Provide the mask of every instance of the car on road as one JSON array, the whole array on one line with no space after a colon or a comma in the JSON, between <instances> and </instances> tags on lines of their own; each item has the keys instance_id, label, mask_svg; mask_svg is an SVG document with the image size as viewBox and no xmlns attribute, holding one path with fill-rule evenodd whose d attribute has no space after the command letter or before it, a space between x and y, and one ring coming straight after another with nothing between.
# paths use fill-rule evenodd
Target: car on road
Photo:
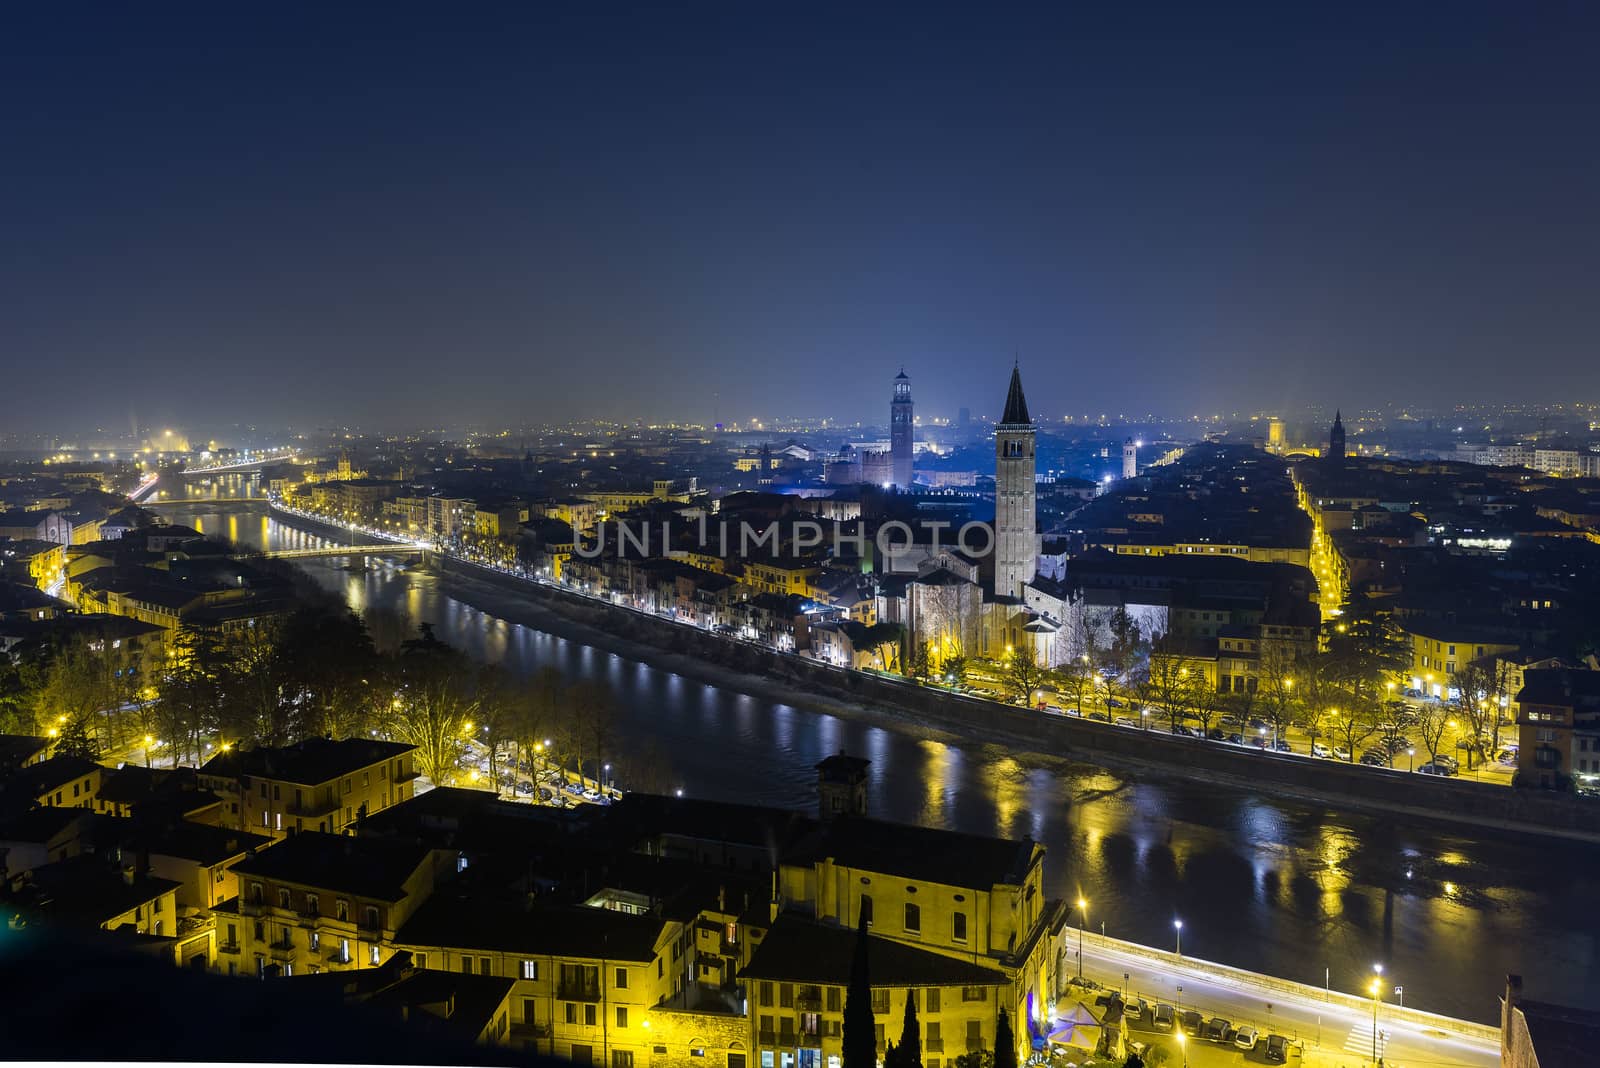
<instances>
[{"instance_id":1,"label":"car on road","mask_svg":"<svg viewBox=\"0 0 1600 1068\"><path fill-rule=\"evenodd\" d=\"M599 791L591 787L586 787L581 790L581 795L584 800L592 802L596 802L600 800L601 795Z\"/></svg>"},{"instance_id":2,"label":"car on road","mask_svg":"<svg viewBox=\"0 0 1600 1068\"><path fill-rule=\"evenodd\" d=\"M583 787L575 782L566 784L565 788L566 792L575 796L581 796L583 792Z\"/></svg>"},{"instance_id":3,"label":"car on road","mask_svg":"<svg viewBox=\"0 0 1600 1068\"><path fill-rule=\"evenodd\" d=\"M1232 1022L1220 1017L1214 1017L1206 1025L1204 1037L1211 1041L1225 1042L1229 1040L1233 1031Z\"/></svg>"},{"instance_id":4,"label":"car on road","mask_svg":"<svg viewBox=\"0 0 1600 1068\"><path fill-rule=\"evenodd\" d=\"M1139 728L1139 722L1127 716L1117 716L1114 721L1115 725L1124 727Z\"/></svg>"},{"instance_id":5,"label":"car on road","mask_svg":"<svg viewBox=\"0 0 1600 1068\"><path fill-rule=\"evenodd\" d=\"M1432 763L1426 763L1416 768L1416 773L1425 775L1444 776L1450 776L1456 773L1440 764Z\"/></svg>"},{"instance_id":6,"label":"car on road","mask_svg":"<svg viewBox=\"0 0 1600 1068\"><path fill-rule=\"evenodd\" d=\"M1187 1035L1198 1036L1204 1030L1206 1021L1202 1014L1194 1010L1186 1010L1181 1014L1180 1023L1183 1030Z\"/></svg>"},{"instance_id":7,"label":"car on road","mask_svg":"<svg viewBox=\"0 0 1600 1068\"><path fill-rule=\"evenodd\" d=\"M1234 1035L1234 1045L1241 1050L1249 1051L1254 1049L1259 1039L1259 1034L1254 1027L1246 1025L1239 1028Z\"/></svg>"},{"instance_id":8,"label":"car on road","mask_svg":"<svg viewBox=\"0 0 1600 1068\"><path fill-rule=\"evenodd\" d=\"M1109 717L1106 713L1095 711L1088 714L1087 718L1095 721L1107 723L1111 722Z\"/></svg>"},{"instance_id":9,"label":"car on road","mask_svg":"<svg viewBox=\"0 0 1600 1068\"><path fill-rule=\"evenodd\" d=\"M1148 1009L1148 1003L1142 998L1124 999L1123 1004L1124 1015L1127 1020L1134 1022L1143 1021Z\"/></svg>"},{"instance_id":10,"label":"car on road","mask_svg":"<svg viewBox=\"0 0 1600 1068\"><path fill-rule=\"evenodd\" d=\"M1496 762L1502 765L1514 766L1519 763L1520 755L1520 751L1518 747L1509 747L1501 750L1496 756Z\"/></svg>"},{"instance_id":11,"label":"car on road","mask_svg":"<svg viewBox=\"0 0 1600 1068\"><path fill-rule=\"evenodd\" d=\"M1122 708L1126 707L1123 702L1116 698L1109 698L1106 703L1107 703L1108 707L1115 708Z\"/></svg>"},{"instance_id":12,"label":"car on road","mask_svg":"<svg viewBox=\"0 0 1600 1068\"><path fill-rule=\"evenodd\" d=\"M1172 1005L1165 1003L1157 1003L1154 1007L1152 1021L1155 1027L1162 1030L1169 1030L1173 1029L1176 1017L1175 1011Z\"/></svg>"},{"instance_id":13,"label":"car on road","mask_svg":"<svg viewBox=\"0 0 1600 1068\"><path fill-rule=\"evenodd\" d=\"M1282 1064L1287 1062L1289 1045L1285 1036L1275 1034L1268 1037L1265 1050L1265 1058L1267 1062Z\"/></svg>"}]
</instances>

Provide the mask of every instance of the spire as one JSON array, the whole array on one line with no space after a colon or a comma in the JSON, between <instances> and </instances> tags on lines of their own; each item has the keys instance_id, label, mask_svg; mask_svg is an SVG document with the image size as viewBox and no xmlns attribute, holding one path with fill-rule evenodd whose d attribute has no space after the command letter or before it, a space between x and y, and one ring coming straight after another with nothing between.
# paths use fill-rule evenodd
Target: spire
<instances>
[{"instance_id":1,"label":"spire","mask_svg":"<svg viewBox=\"0 0 1600 1068\"><path fill-rule=\"evenodd\" d=\"M1003 415L1000 423L1008 425L1027 425L1031 422L1020 378L1019 366L1014 365Z\"/></svg>"},{"instance_id":2,"label":"spire","mask_svg":"<svg viewBox=\"0 0 1600 1068\"><path fill-rule=\"evenodd\" d=\"M1342 427L1341 411L1336 408L1336 415L1334 425L1336 427Z\"/></svg>"}]
</instances>

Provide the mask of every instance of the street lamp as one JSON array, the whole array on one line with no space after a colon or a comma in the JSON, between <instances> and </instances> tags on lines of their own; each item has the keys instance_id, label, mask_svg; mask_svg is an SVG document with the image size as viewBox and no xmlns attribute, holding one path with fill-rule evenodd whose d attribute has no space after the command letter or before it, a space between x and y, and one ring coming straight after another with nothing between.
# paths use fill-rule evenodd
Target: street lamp
<instances>
[{"instance_id":1,"label":"street lamp","mask_svg":"<svg viewBox=\"0 0 1600 1068\"><path fill-rule=\"evenodd\" d=\"M1173 923L1175 932L1176 943L1175 948L1175 955L1181 957L1181 933L1183 926L1183 921L1180 919L1175 919Z\"/></svg>"},{"instance_id":2,"label":"street lamp","mask_svg":"<svg viewBox=\"0 0 1600 1068\"><path fill-rule=\"evenodd\" d=\"M1414 771L1414 763L1415 747L1407 747L1408 761L1408 771Z\"/></svg>"},{"instance_id":3,"label":"street lamp","mask_svg":"<svg viewBox=\"0 0 1600 1068\"><path fill-rule=\"evenodd\" d=\"M1083 977L1082 961L1083 945L1083 938L1088 902L1080 896L1076 903L1080 916L1080 920L1077 959L1077 975L1080 981Z\"/></svg>"},{"instance_id":4,"label":"street lamp","mask_svg":"<svg viewBox=\"0 0 1600 1068\"><path fill-rule=\"evenodd\" d=\"M1376 973L1369 986L1373 1002L1373 1012L1371 1042L1371 1059L1374 1066L1378 1064L1378 1032L1380 997L1382 986L1381 976L1383 968L1381 964L1374 964Z\"/></svg>"},{"instance_id":5,"label":"street lamp","mask_svg":"<svg viewBox=\"0 0 1600 1068\"><path fill-rule=\"evenodd\" d=\"M1176 1032L1176 1036L1180 1051L1181 1061L1181 1068L1187 1068L1187 1060L1186 1041L1185 1034L1180 1025Z\"/></svg>"}]
</instances>

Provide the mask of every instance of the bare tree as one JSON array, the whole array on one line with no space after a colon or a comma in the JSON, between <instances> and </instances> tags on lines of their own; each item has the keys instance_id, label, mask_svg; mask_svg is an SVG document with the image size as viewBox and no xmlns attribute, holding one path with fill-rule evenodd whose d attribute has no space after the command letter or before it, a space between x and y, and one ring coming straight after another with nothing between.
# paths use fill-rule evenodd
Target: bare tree
<instances>
[{"instance_id":1,"label":"bare tree","mask_svg":"<svg viewBox=\"0 0 1600 1068\"><path fill-rule=\"evenodd\" d=\"M1451 720L1450 712L1447 706L1438 702L1425 702L1421 707L1416 723L1416 728L1420 739L1429 756L1430 764L1436 761L1443 743L1444 736Z\"/></svg>"},{"instance_id":2,"label":"bare tree","mask_svg":"<svg viewBox=\"0 0 1600 1068\"><path fill-rule=\"evenodd\" d=\"M1359 706L1351 709L1341 709L1330 712L1326 720L1330 735L1341 740L1346 751L1346 760L1353 762L1356 758L1357 748L1378 730L1378 713L1370 706Z\"/></svg>"},{"instance_id":3,"label":"bare tree","mask_svg":"<svg viewBox=\"0 0 1600 1068\"><path fill-rule=\"evenodd\" d=\"M1022 643L1010 649L1002 663L1002 681L1007 693L1024 704L1031 704L1033 694L1044 676L1033 643L1025 637Z\"/></svg>"}]
</instances>

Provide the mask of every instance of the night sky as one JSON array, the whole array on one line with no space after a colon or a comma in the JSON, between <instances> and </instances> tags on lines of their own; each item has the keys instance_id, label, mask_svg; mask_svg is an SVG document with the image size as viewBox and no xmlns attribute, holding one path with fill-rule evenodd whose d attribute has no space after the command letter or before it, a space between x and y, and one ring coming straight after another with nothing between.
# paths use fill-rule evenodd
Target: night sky
<instances>
[{"instance_id":1,"label":"night sky","mask_svg":"<svg viewBox=\"0 0 1600 1068\"><path fill-rule=\"evenodd\" d=\"M893 374L905 364L923 414L998 414L1013 353L1019 355L1034 412L1227 412L1305 404L1594 399L1600 309L1600 5L1584 3L1158 4L783 5L175 4L10 4L0 27L0 413L8 429L191 420L369 424L525 423L577 416L710 419L739 420L793 414L884 420Z\"/></svg>"}]
</instances>

